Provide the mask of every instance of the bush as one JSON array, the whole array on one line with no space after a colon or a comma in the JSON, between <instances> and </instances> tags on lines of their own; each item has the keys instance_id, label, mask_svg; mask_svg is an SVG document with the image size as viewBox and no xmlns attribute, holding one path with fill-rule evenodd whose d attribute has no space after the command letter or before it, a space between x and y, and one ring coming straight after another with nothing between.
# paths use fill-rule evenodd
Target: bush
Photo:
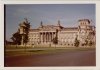
<instances>
[{"instance_id":1,"label":"bush","mask_svg":"<svg viewBox=\"0 0 100 70\"><path fill-rule=\"evenodd\" d=\"M79 41L76 37L75 40L74 46L79 47Z\"/></svg>"}]
</instances>

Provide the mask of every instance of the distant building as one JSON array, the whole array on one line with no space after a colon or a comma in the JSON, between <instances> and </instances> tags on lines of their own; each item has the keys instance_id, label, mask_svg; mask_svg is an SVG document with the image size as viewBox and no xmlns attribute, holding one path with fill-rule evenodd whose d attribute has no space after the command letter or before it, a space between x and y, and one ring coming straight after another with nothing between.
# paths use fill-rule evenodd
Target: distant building
<instances>
[{"instance_id":1,"label":"distant building","mask_svg":"<svg viewBox=\"0 0 100 70\"><path fill-rule=\"evenodd\" d=\"M81 46L83 46L87 44L85 43L90 43L95 44L96 40L96 35L95 26L92 26L91 21L88 19L80 19L82 20L78 20L79 25L76 27L65 27L61 26L60 20L59 19L57 25L43 25L43 22L41 22L39 27L35 29L30 29L28 33L28 40L27 45L46 45L51 44L52 46L53 42L53 38L54 40L56 36L57 38L57 44L60 45L70 46L74 46L75 41L76 37L79 41ZM18 28L22 31L19 33L24 34L23 32L24 28L20 27L22 28Z\"/></svg>"}]
</instances>

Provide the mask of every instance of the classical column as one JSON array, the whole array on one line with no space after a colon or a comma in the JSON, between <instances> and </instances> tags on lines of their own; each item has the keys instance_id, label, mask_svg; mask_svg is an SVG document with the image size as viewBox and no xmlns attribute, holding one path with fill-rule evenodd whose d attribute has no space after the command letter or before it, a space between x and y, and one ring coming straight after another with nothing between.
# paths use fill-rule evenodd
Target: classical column
<instances>
[{"instance_id":1,"label":"classical column","mask_svg":"<svg viewBox=\"0 0 100 70\"><path fill-rule=\"evenodd\" d=\"M47 44L47 31L45 34L45 41Z\"/></svg>"},{"instance_id":2,"label":"classical column","mask_svg":"<svg viewBox=\"0 0 100 70\"><path fill-rule=\"evenodd\" d=\"M53 31L52 33L52 41L53 39Z\"/></svg>"},{"instance_id":3,"label":"classical column","mask_svg":"<svg viewBox=\"0 0 100 70\"><path fill-rule=\"evenodd\" d=\"M49 33L49 43L50 41L50 31Z\"/></svg>"},{"instance_id":4,"label":"classical column","mask_svg":"<svg viewBox=\"0 0 100 70\"><path fill-rule=\"evenodd\" d=\"M46 44L47 42L47 31L46 33Z\"/></svg>"},{"instance_id":5,"label":"classical column","mask_svg":"<svg viewBox=\"0 0 100 70\"><path fill-rule=\"evenodd\" d=\"M50 39L49 36L50 36L48 31L48 43Z\"/></svg>"},{"instance_id":6,"label":"classical column","mask_svg":"<svg viewBox=\"0 0 100 70\"><path fill-rule=\"evenodd\" d=\"M52 40L52 33L50 31L50 43Z\"/></svg>"},{"instance_id":7,"label":"classical column","mask_svg":"<svg viewBox=\"0 0 100 70\"><path fill-rule=\"evenodd\" d=\"M41 41L40 39L41 43L43 42L42 37L42 33L40 33L40 37Z\"/></svg>"},{"instance_id":8,"label":"classical column","mask_svg":"<svg viewBox=\"0 0 100 70\"><path fill-rule=\"evenodd\" d=\"M47 31L46 33L46 44L47 42Z\"/></svg>"},{"instance_id":9,"label":"classical column","mask_svg":"<svg viewBox=\"0 0 100 70\"><path fill-rule=\"evenodd\" d=\"M49 41L49 31L48 33L48 43Z\"/></svg>"},{"instance_id":10,"label":"classical column","mask_svg":"<svg viewBox=\"0 0 100 70\"><path fill-rule=\"evenodd\" d=\"M47 33L47 37L46 35L47 41L48 43L48 31Z\"/></svg>"},{"instance_id":11,"label":"classical column","mask_svg":"<svg viewBox=\"0 0 100 70\"><path fill-rule=\"evenodd\" d=\"M45 40L47 44L47 31L46 33Z\"/></svg>"},{"instance_id":12,"label":"classical column","mask_svg":"<svg viewBox=\"0 0 100 70\"><path fill-rule=\"evenodd\" d=\"M54 31L52 34L52 41L54 38Z\"/></svg>"},{"instance_id":13,"label":"classical column","mask_svg":"<svg viewBox=\"0 0 100 70\"><path fill-rule=\"evenodd\" d=\"M44 31L43 33L43 44L44 42Z\"/></svg>"},{"instance_id":14,"label":"classical column","mask_svg":"<svg viewBox=\"0 0 100 70\"><path fill-rule=\"evenodd\" d=\"M52 31L51 33L51 42L52 40Z\"/></svg>"},{"instance_id":15,"label":"classical column","mask_svg":"<svg viewBox=\"0 0 100 70\"><path fill-rule=\"evenodd\" d=\"M42 44L43 42L43 31L42 33Z\"/></svg>"},{"instance_id":16,"label":"classical column","mask_svg":"<svg viewBox=\"0 0 100 70\"><path fill-rule=\"evenodd\" d=\"M41 43L41 33L39 33L39 43Z\"/></svg>"},{"instance_id":17,"label":"classical column","mask_svg":"<svg viewBox=\"0 0 100 70\"><path fill-rule=\"evenodd\" d=\"M39 38L40 40L39 40L41 44L41 34L40 32L39 34Z\"/></svg>"},{"instance_id":18,"label":"classical column","mask_svg":"<svg viewBox=\"0 0 100 70\"><path fill-rule=\"evenodd\" d=\"M43 40L44 38L44 44L45 42L45 32L43 33L44 35Z\"/></svg>"},{"instance_id":19,"label":"classical column","mask_svg":"<svg viewBox=\"0 0 100 70\"><path fill-rule=\"evenodd\" d=\"M49 34L49 42L51 42L51 31Z\"/></svg>"},{"instance_id":20,"label":"classical column","mask_svg":"<svg viewBox=\"0 0 100 70\"><path fill-rule=\"evenodd\" d=\"M56 37L56 33L54 31L54 39Z\"/></svg>"},{"instance_id":21,"label":"classical column","mask_svg":"<svg viewBox=\"0 0 100 70\"><path fill-rule=\"evenodd\" d=\"M46 44L46 31L44 34L44 41Z\"/></svg>"}]
</instances>

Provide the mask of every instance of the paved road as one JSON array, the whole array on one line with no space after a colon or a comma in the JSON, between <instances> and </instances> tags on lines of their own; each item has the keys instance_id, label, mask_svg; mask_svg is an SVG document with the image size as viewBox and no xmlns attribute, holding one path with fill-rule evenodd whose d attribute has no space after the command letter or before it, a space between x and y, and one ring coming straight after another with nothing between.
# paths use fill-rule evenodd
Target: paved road
<instances>
[{"instance_id":1,"label":"paved road","mask_svg":"<svg viewBox=\"0 0 100 70\"><path fill-rule=\"evenodd\" d=\"M6 57L5 58L5 66L8 67L9 66L14 67L12 66L17 67L15 66L19 67L21 66L22 67L26 66L29 67L27 66L31 67L44 66L95 66L96 64L96 60L95 56L96 58L95 53L96 55L95 50L90 50L92 51L79 51L75 52L77 51L73 52L66 52L51 54L47 54L35 55L21 56Z\"/></svg>"}]
</instances>

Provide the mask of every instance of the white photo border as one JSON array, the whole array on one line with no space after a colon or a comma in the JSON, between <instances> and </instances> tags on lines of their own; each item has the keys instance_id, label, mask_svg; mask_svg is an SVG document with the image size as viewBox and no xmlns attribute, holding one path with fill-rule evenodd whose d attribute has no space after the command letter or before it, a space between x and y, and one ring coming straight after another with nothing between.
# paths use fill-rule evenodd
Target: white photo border
<instances>
[{"instance_id":1,"label":"white photo border","mask_svg":"<svg viewBox=\"0 0 100 70\"><path fill-rule=\"evenodd\" d=\"M1 28L0 31L0 69L3 70L3 69L6 70L19 70L17 69L24 70L100 70L100 53L99 55L100 51L100 46L99 48L100 44L99 41L100 43L100 30L99 32L100 28L100 14L99 16L100 10L99 11L100 5L100 1L0 1L0 14L1 18L0 25L1 23L0 28ZM81 66L83 67L79 66L73 67L74 66L67 67L69 66L63 67L4 67L4 5L7 4L96 4L96 66Z\"/></svg>"}]
</instances>

